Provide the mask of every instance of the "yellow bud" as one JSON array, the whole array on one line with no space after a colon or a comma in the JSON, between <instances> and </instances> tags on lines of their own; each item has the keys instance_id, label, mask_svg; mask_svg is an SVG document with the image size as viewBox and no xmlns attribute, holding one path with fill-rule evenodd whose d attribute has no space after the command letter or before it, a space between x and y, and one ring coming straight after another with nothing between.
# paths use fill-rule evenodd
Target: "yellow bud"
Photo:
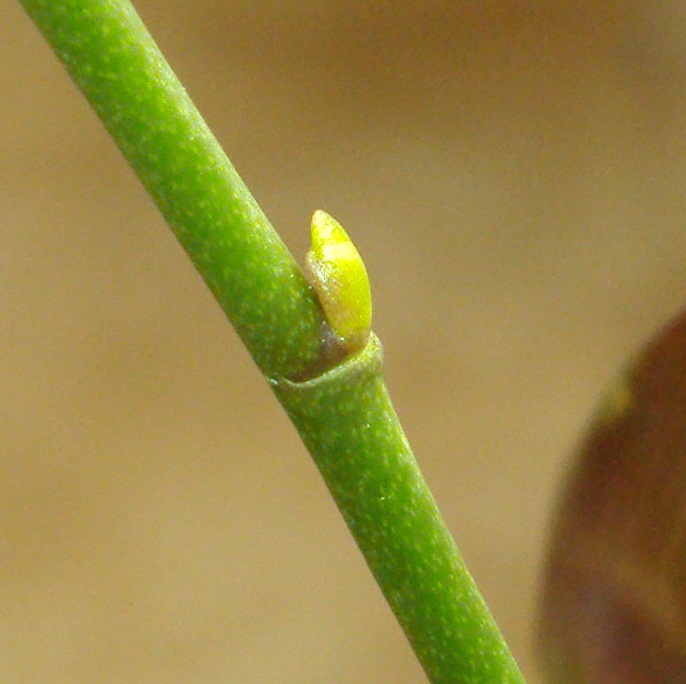
<instances>
[{"instance_id":1,"label":"yellow bud","mask_svg":"<svg viewBox=\"0 0 686 684\"><path fill-rule=\"evenodd\" d=\"M344 346L350 351L363 347L367 342L371 328L372 308L370 284L364 263L358 251L341 225L332 217L324 211L318 210L313 215L311 225L311 248L306 258L310 279L331 329L341 340Z\"/></svg>"}]
</instances>

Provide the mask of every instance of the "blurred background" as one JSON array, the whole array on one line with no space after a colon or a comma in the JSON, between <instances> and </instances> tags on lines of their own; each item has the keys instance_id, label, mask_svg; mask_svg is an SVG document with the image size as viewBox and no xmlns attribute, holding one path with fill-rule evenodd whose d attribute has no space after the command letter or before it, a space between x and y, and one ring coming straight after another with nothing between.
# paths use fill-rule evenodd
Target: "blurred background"
<instances>
[{"instance_id":1,"label":"blurred background","mask_svg":"<svg viewBox=\"0 0 686 684\"><path fill-rule=\"evenodd\" d=\"M139 0L135 5L249 186L295 255L305 256L311 211L323 207L341 220L356 241L370 270L375 301L375 328L385 345L388 383L418 458L460 548L531 684L539 683L534 646L537 592L550 517L568 459L603 386L628 354L681 306L686 296L684 221L686 160L686 12L678 2L530 0L370 3L300 0L274 2ZM103 129L19 6L14 0L3 2L1 34L0 259L0 682L106 682L128 684L422 682L422 673L297 436L209 293Z\"/></svg>"}]
</instances>

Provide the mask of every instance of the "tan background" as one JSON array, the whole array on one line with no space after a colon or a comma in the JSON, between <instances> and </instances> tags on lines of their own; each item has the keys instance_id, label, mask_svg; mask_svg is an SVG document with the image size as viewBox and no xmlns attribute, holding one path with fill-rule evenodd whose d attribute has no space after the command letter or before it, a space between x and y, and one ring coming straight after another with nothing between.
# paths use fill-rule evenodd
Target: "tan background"
<instances>
[{"instance_id":1,"label":"tan background","mask_svg":"<svg viewBox=\"0 0 686 684\"><path fill-rule=\"evenodd\" d=\"M420 462L473 573L528 675L536 683L532 631L546 525L566 458L606 379L631 349L683 302L686 292L684 222L686 23L680 3L530 1L361 3L140 0L138 9L250 186L296 255L305 254L310 211L323 206L346 224L364 253L373 280L377 331L386 345L388 381ZM422 682L422 675L293 430L200 280L96 120L15 2L8 0L1 13L0 274L0 681L14 684L104 682L127 684Z\"/></svg>"}]
</instances>

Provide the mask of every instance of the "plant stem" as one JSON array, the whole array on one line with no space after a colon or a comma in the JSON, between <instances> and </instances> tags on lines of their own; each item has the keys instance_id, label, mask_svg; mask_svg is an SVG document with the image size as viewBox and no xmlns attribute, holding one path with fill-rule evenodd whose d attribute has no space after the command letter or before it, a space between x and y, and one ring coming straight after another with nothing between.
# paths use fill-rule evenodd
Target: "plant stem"
<instances>
[{"instance_id":1,"label":"plant stem","mask_svg":"<svg viewBox=\"0 0 686 684\"><path fill-rule=\"evenodd\" d=\"M120 0L21 0L25 7L111 134L226 313L264 374L270 377L293 376L315 359L319 349L320 321L318 305L296 263L228 159L129 2Z\"/></svg>"},{"instance_id":2,"label":"plant stem","mask_svg":"<svg viewBox=\"0 0 686 684\"><path fill-rule=\"evenodd\" d=\"M374 335L363 352L314 379L303 383L275 382L275 392L286 409L314 459L367 562L430 679L435 684L520 684L524 681L456 547L417 464L392 405L382 375L382 351L378 340Z\"/></svg>"},{"instance_id":3,"label":"plant stem","mask_svg":"<svg viewBox=\"0 0 686 684\"><path fill-rule=\"evenodd\" d=\"M321 309L295 262L233 168L127 0L21 0L23 4L109 130L241 336L303 438L388 601L406 633L433 684L523 684L523 680L455 546L416 463L386 391L381 371L381 347L374 334L362 351L308 381L294 382L306 369L319 368L322 327Z\"/></svg>"}]
</instances>

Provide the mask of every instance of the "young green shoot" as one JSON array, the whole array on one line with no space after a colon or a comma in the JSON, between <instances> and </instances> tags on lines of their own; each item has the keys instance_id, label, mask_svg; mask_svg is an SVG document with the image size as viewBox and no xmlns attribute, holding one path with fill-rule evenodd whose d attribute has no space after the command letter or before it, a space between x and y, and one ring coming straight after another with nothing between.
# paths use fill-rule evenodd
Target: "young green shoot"
<instances>
[{"instance_id":1,"label":"young green shoot","mask_svg":"<svg viewBox=\"0 0 686 684\"><path fill-rule=\"evenodd\" d=\"M337 220L322 210L316 210L313 215L311 223L311 248L306 257L307 274L321 305L327 322L343 348L348 354L364 348L370 336L372 317L372 303L369 279L364 262L357 249L345 230Z\"/></svg>"}]
</instances>

